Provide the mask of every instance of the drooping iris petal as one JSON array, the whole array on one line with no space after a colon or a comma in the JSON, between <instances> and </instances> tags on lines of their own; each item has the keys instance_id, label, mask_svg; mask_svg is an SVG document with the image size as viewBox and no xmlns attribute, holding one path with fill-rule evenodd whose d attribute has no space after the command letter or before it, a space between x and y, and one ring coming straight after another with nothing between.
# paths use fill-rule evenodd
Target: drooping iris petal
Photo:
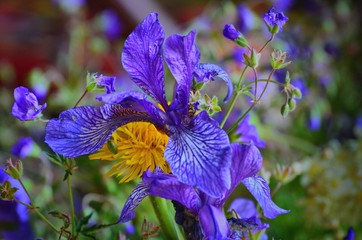
<instances>
[{"instance_id":1,"label":"drooping iris petal","mask_svg":"<svg viewBox=\"0 0 362 240\"><path fill-rule=\"evenodd\" d=\"M199 220L205 239L216 240L229 239L228 236L230 232L227 220L221 208L218 208L212 205L205 205L200 209L199 214Z\"/></svg>"},{"instance_id":2,"label":"drooping iris petal","mask_svg":"<svg viewBox=\"0 0 362 240\"><path fill-rule=\"evenodd\" d=\"M274 218L281 214L284 214L289 212L289 210L286 210L279 207L272 201L270 194L270 190L268 185L266 181L260 176L256 176L254 177L250 177L243 180L241 181L255 198L256 199L263 210L264 214L265 217L270 218Z\"/></svg>"},{"instance_id":3,"label":"drooping iris petal","mask_svg":"<svg viewBox=\"0 0 362 240\"><path fill-rule=\"evenodd\" d=\"M182 182L196 187L213 197L221 197L230 186L230 174L231 152L229 140L227 134L221 129L197 115L191 121L189 125L183 125L175 127L171 126L170 131L171 133L168 144L165 150L165 158L170 165L172 171L178 178Z\"/></svg>"},{"instance_id":4,"label":"drooping iris petal","mask_svg":"<svg viewBox=\"0 0 362 240\"><path fill-rule=\"evenodd\" d=\"M135 188L131 193L126 202L123 209L122 210L120 217L117 223L123 223L129 221L135 217L135 213L134 210L141 202L145 197L149 195L149 187L141 181Z\"/></svg>"},{"instance_id":5,"label":"drooping iris petal","mask_svg":"<svg viewBox=\"0 0 362 240\"><path fill-rule=\"evenodd\" d=\"M193 187L189 185L184 184L179 181L176 176L168 174L160 173L155 174L149 171L146 171L143 176L143 182L150 187L150 195L164 198L177 201L190 210L197 214L198 211L201 206L201 200Z\"/></svg>"},{"instance_id":6,"label":"drooping iris petal","mask_svg":"<svg viewBox=\"0 0 362 240\"><path fill-rule=\"evenodd\" d=\"M262 167L262 158L261 154L257 148L253 144L247 145L246 144L242 145L235 143L231 144L232 150L232 160L230 172L231 172L231 186L227 193L222 201L222 203L226 201L227 198L240 183L244 179L256 175Z\"/></svg>"},{"instance_id":7,"label":"drooping iris petal","mask_svg":"<svg viewBox=\"0 0 362 240\"><path fill-rule=\"evenodd\" d=\"M200 58L200 53L196 46L195 41L196 31L191 31L188 35L184 36L176 34L170 36L165 42L164 57L167 63L169 68L176 80L177 84L176 94L175 98L178 100L177 104L178 105L172 108L178 108L183 107L182 112L185 116L187 114L188 104L190 92L190 88L192 83L193 75L193 71Z\"/></svg>"},{"instance_id":8,"label":"drooping iris petal","mask_svg":"<svg viewBox=\"0 0 362 240\"><path fill-rule=\"evenodd\" d=\"M138 112L143 112L148 114L153 120L156 125L163 125L163 120L161 116L165 113L161 109L157 108L154 104L147 100L147 96L139 92L135 91L127 91L125 92L120 92L98 96L97 99L104 102L108 104L119 104L125 108L134 110Z\"/></svg>"},{"instance_id":9,"label":"drooping iris petal","mask_svg":"<svg viewBox=\"0 0 362 240\"><path fill-rule=\"evenodd\" d=\"M229 99L231 95L233 90L233 86L232 81L226 72L220 67L216 65L207 63L199 63L194 70L194 75L199 82L204 82L210 80L215 80L215 77L219 78L226 82L228 89L226 97L224 98L224 102L228 100Z\"/></svg>"},{"instance_id":10,"label":"drooping iris petal","mask_svg":"<svg viewBox=\"0 0 362 240\"><path fill-rule=\"evenodd\" d=\"M124 68L135 83L147 94L156 100L165 108L167 107L167 103L164 88L164 74L162 56L162 46L164 39L164 31L158 20L158 13L151 13L144 19L128 37L125 42L122 54L122 63Z\"/></svg>"},{"instance_id":11,"label":"drooping iris petal","mask_svg":"<svg viewBox=\"0 0 362 240\"><path fill-rule=\"evenodd\" d=\"M52 119L47 123L45 141L54 151L67 157L74 157L95 152L103 146L117 128L127 123L137 121L147 121L153 123L153 119L144 113L129 109L125 109L119 104L106 104L98 108L90 106L83 106L67 110L61 113L58 119Z\"/></svg>"}]
</instances>

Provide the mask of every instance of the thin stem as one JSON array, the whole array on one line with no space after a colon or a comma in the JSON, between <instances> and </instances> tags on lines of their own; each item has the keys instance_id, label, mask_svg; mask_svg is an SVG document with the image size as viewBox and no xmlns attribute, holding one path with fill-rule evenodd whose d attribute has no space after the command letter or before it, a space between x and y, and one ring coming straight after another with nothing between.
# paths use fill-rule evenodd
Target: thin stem
<instances>
[{"instance_id":1,"label":"thin stem","mask_svg":"<svg viewBox=\"0 0 362 240\"><path fill-rule=\"evenodd\" d=\"M235 130L235 129L245 117L260 101L260 100L264 94L272 76L275 71L274 68L269 75L263 90L258 99L253 102L253 103L244 113L227 131L228 134Z\"/></svg>"},{"instance_id":2,"label":"thin stem","mask_svg":"<svg viewBox=\"0 0 362 240\"><path fill-rule=\"evenodd\" d=\"M275 195L278 190L282 187L283 183L280 181L279 181L274 189L271 194L271 198Z\"/></svg>"},{"instance_id":3,"label":"thin stem","mask_svg":"<svg viewBox=\"0 0 362 240\"><path fill-rule=\"evenodd\" d=\"M274 34L272 34L270 38L263 46L259 51L259 53L263 51L263 50L274 38Z\"/></svg>"},{"instance_id":4,"label":"thin stem","mask_svg":"<svg viewBox=\"0 0 362 240\"><path fill-rule=\"evenodd\" d=\"M274 80L269 80L270 84L271 83L282 86L283 88L285 85L285 84L278 82ZM259 79L258 82L267 82L268 80L266 79ZM244 85L247 86L255 83L253 82L249 82Z\"/></svg>"},{"instance_id":5,"label":"thin stem","mask_svg":"<svg viewBox=\"0 0 362 240\"><path fill-rule=\"evenodd\" d=\"M257 94L258 82L257 73L255 68L253 68L254 77L255 87L254 94L254 98L257 99Z\"/></svg>"},{"instance_id":6,"label":"thin stem","mask_svg":"<svg viewBox=\"0 0 362 240\"><path fill-rule=\"evenodd\" d=\"M74 204L72 191L70 179L70 175L68 175L67 180L68 192L70 204L71 217L72 229L72 237L76 236L75 235L75 227L76 229L75 222L75 217Z\"/></svg>"},{"instance_id":7,"label":"thin stem","mask_svg":"<svg viewBox=\"0 0 362 240\"><path fill-rule=\"evenodd\" d=\"M29 199L30 205L33 205L32 200L29 193L26 188L21 179L19 178L18 180L25 192Z\"/></svg>"},{"instance_id":8,"label":"thin stem","mask_svg":"<svg viewBox=\"0 0 362 240\"><path fill-rule=\"evenodd\" d=\"M78 106L78 105L83 98L84 98L87 93L87 90L85 90L81 97L79 99L74 106L74 107Z\"/></svg>"},{"instance_id":9,"label":"thin stem","mask_svg":"<svg viewBox=\"0 0 362 240\"><path fill-rule=\"evenodd\" d=\"M245 66L239 78L238 82L236 86L235 92L231 101L231 103L220 125L221 128L225 125L226 121L230 115L232 110L236 103L237 99L240 94L241 84L243 77L248 67L249 66Z\"/></svg>"}]
</instances>

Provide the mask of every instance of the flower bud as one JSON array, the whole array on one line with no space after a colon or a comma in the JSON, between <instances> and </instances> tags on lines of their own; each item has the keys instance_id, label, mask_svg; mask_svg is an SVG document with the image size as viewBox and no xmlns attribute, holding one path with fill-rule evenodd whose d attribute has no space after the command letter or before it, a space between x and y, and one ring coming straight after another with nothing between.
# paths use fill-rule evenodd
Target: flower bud
<instances>
[{"instance_id":1,"label":"flower bud","mask_svg":"<svg viewBox=\"0 0 362 240\"><path fill-rule=\"evenodd\" d=\"M288 101L288 105L290 110L289 109L290 112L295 110L296 106L296 101L292 98L291 97Z\"/></svg>"},{"instance_id":2,"label":"flower bud","mask_svg":"<svg viewBox=\"0 0 362 240\"><path fill-rule=\"evenodd\" d=\"M288 113L289 113L290 109L288 104L284 104L281 108L281 114L284 118L287 117Z\"/></svg>"},{"instance_id":3,"label":"flower bud","mask_svg":"<svg viewBox=\"0 0 362 240\"><path fill-rule=\"evenodd\" d=\"M280 69L285 67L291 63L291 61L287 62L285 62L286 58L287 57L286 52L282 52L281 50L275 50L271 53L270 60L271 64L274 70Z\"/></svg>"},{"instance_id":4,"label":"flower bud","mask_svg":"<svg viewBox=\"0 0 362 240\"><path fill-rule=\"evenodd\" d=\"M18 188L14 187L11 186L11 183L7 180L0 184L0 199L3 200L10 201L14 200L14 194L17 192Z\"/></svg>"},{"instance_id":5,"label":"flower bud","mask_svg":"<svg viewBox=\"0 0 362 240\"><path fill-rule=\"evenodd\" d=\"M249 57L247 54L243 54L244 58L245 62L244 60L245 65L246 65L252 68L256 68L258 66L260 57L261 55L260 53L256 53L254 49L253 48L251 52Z\"/></svg>"},{"instance_id":6,"label":"flower bud","mask_svg":"<svg viewBox=\"0 0 362 240\"><path fill-rule=\"evenodd\" d=\"M4 170L8 175L17 180L18 180L22 177L23 173L23 169L22 162L18 160L18 161L15 162L15 165L13 164L12 159L9 159L5 169Z\"/></svg>"},{"instance_id":7,"label":"flower bud","mask_svg":"<svg viewBox=\"0 0 362 240\"><path fill-rule=\"evenodd\" d=\"M243 34L238 31L234 26L235 25L230 24L226 24L224 28L223 33L224 37L233 41L237 43L239 46L244 47L248 46L248 42L243 35Z\"/></svg>"},{"instance_id":8,"label":"flower bud","mask_svg":"<svg viewBox=\"0 0 362 240\"><path fill-rule=\"evenodd\" d=\"M294 96L299 99L303 98L302 97L302 91L301 93L300 89L296 88L294 88L292 92L293 96Z\"/></svg>"}]
</instances>

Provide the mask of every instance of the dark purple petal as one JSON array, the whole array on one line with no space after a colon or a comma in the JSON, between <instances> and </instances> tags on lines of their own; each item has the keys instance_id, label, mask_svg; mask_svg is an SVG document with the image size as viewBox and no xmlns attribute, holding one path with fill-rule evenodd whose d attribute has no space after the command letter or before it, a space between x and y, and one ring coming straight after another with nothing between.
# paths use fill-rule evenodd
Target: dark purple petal
<instances>
[{"instance_id":1,"label":"dark purple petal","mask_svg":"<svg viewBox=\"0 0 362 240\"><path fill-rule=\"evenodd\" d=\"M256 146L260 148L264 148L266 144L265 143L259 136L257 130L257 128L253 125L249 123L250 119L250 115L248 114L242 121L239 125L236 131L236 134L241 136L237 140L246 143L253 142L255 145Z\"/></svg>"},{"instance_id":2,"label":"dark purple petal","mask_svg":"<svg viewBox=\"0 0 362 240\"><path fill-rule=\"evenodd\" d=\"M230 233L230 231L229 226L225 216L221 208L218 208L212 205L206 205L201 208L201 209L198 214L199 218L200 225L204 235L205 239L214 240L230 239L227 237Z\"/></svg>"},{"instance_id":3,"label":"dark purple petal","mask_svg":"<svg viewBox=\"0 0 362 240\"><path fill-rule=\"evenodd\" d=\"M165 108L167 107L167 103L164 88L164 74L162 58L162 46L164 39L164 31L158 20L158 13L150 13L136 28L128 37L125 42L122 54L122 63L124 68L128 73L133 81L147 94L156 100Z\"/></svg>"},{"instance_id":4,"label":"dark purple petal","mask_svg":"<svg viewBox=\"0 0 362 240\"><path fill-rule=\"evenodd\" d=\"M221 79L226 82L228 89L228 91L226 96L224 100L224 102L228 100L229 99L231 95L233 90L233 86L232 81L226 72L220 67L216 65L207 63L199 63L194 70L194 75L199 82L205 82L209 80L215 80L215 76Z\"/></svg>"},{"instance_id":5,"label":"dark purple petal","mask_svg":"<svg viewBox=\"0 0 362 240\"><path fill-rule=\"evenodd\" d=\"M200 58L200 53L196 46L195 41L196 31L191 31L188 35L184 36L176 34L170 36L165 42L164 57L167 63L170 70L175 78L177 83L177 87L176 94L175 98L178 99L177 105L183 108L183 114L186 115L187 111L191 85L193 77L193 71Z\"/></svg>"},{"instance_id":6,"label":"dark purple petal","mask_svg":"<svg viewBox=\"0 0 362 240\"><path fill-rule=\"evenodd\" d=\"M122 223L127 222L134 218L135 214L134 209L140 204L143 199L149 195L150 195L149 187L141 181L135 188L127 199L122 211L119 219L116 223Z\"/></svg>"},{"instance_id":7,"label":"dark purple petal","mask_svg":"<svg viewBox=\"0 0 362 240\"><path fill-rule=\"evenodd\" d=\"M35 143L31 137L21 137L14 146L13 146L11 150L12 154L21 158L24 158L30 155L33 150L35 146Z\"/></svg>"},{"instance_id":8,"label":"dark purple petal","mask_svg":"<svg viewBox=\"0 0 362 240\"><path fill-rule=\"evenodd\" d=\"M186 184L198 187L202 191L213 197L221 197L230 186L230 174L231 150L229 140L227 135L224 131L208 121L204 121L203 117L198 115L191 120L190 125L170 126L170 138L165 150L165 159L170 164L172 172L177 176L180 181Z\"/></svg>"},{"instance_id":9,"label":"dark purple petal","mask_svg":"<svg viewBox=\"0 0 362 240\"><path fill-rule=\"evenodd\" d=\"M14 91L14 95L15 101L12 108L12 115L22 121L25 121L32 120L39 116L46 106L46 103L42 104L44 105L39 105L36 96L26 88L24 87L17 87Z\"/></svg>"},{"instance_id":10,"label":"dark purple petal","mask_svg":"<svg viewBox=\"0 0 362 240\"><path fill-rule=\"evenodd\" d=\"M223 33L224 37L230 40L235 41L241 34L238 30L237 31L233 24L227 24L224 26Z\"/></svg>"},{"instance_id":11,"label":"dark purple petal","mask_svg":"<svg viewBox=\"0 0 362 240\"><path fill-rule=\"evenodd\" d=\"M156 108L154 104L147 100L147 96L139 92L135 91L126 91L124 92L119 92L98 96L97 99L105 103L110 104L119 104L125 108L134 110L138 112L143 112L148 114L153 120L155 124L162 126L165 124L163 119L164 112L160 108Z\"/></svg>"},{"instance_id":12,"label":"dark purple petal","mask_svg":"<svg viewBox=\"0 0 362 240\"><path fill-rule=\"evenodd\" d=\"M124 108L119 104L105 104L99 108L90 106L83 106L67 110L61 113L58 119L53 119L49 121L46 127L46 132L45 141L54 151L67 157L74 157L95 152L105 144L115 130L119 127L130 122L139 121L147 121L152 123L155 121L149 116L146 113Z\"/></svg>"},{"instance_id":13,"label":"dark purple petal","mask_svg":"<svg viewBox=\"0 0 362 240\"><path fill-rule=\"evenodd\" d=\"M263 210L264 214L265 217L270 218L274 218L281 214L284 214L289 212L289 210L285 210L277 206L272 200L270 194L270 190L268 185L266 181L260 176L256 176L254 177L250 177L243 180L241 181L255 198L256 199Z\"/></svg>"},{"instance_id":14,"label":"dark purple petal","mask_svg":"<svg viewBox=\"0 0 362 240\"><path fill-rule=\"evenodd\" d=\"M198 195L193 187L189 185L184 184L179 181L175 175L160 173L155 174L149 171L148 171L143 174L143 181L150 189L150 195L164 198L177 201L190 210L197 214L197 213L201 206L201 201Z\"/></svg>"},{"instance_id":15,"label":"dark purple petal","mask_svg":"<svg viewBox=\"0 0 362 240\"><path fill-rule=\"evenodd\" d=\"M232 150L232 162L230 171L231 173L231 186L221 203L222 204L233 191L241 182L243 179L254 176L258 173L262 166L262 158L261 154L257 148L253 144L247 145L246 144L242 145L235 143L231 144Z\"/></svg>"}]
</instances>

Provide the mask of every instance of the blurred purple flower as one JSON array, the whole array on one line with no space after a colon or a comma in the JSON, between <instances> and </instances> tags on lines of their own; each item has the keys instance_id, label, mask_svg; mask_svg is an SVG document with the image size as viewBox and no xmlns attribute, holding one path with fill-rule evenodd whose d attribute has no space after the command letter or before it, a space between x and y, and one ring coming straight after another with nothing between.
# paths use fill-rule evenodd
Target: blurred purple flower
<instances>
[{"instance_id":1,"label":"blurred purple flower","mask_svg":"<svg viewBox=\"0 0 362 240\"><path fill-rule=\"evenodd\" d=\"M237 7L237 25L241 32L245 34L253 27L254 21L254 17L252 12L250 8L245 4L239 4Z\"/></svg>"},{"instance_id":2,"label":"blurred purple flower","mask_svg":"<svg viewBox=\"0 0 362 240\"><path fill-rule=\"evenodd\" d=\"M279 208L272 200L270 196L270 190L265 180L261 177L257 175L262 166L262 158L260 152L253 144L249 145L241 145L234 143L232 146L232 165L230 169L231 177L231 187L221 198L215 198L210 196L192 186L182 183L173 175L160 172L152 173L148 171L143 174L142 182L136 186L127 200L121 214L119 221L121 223L129 221L135 217L134 210L145 197L150 195L172 200L177 201L194 214L199 217L200 226L206 239L226 239L231 233L227 220L221 209L225 202L237 186L242 182L245 186L256 199L263 210L265 218L274 218L281 214L289 213L289 211Z\"/></svg>"},{"instance_id":3,"label":"blurred purple flower","mask_svg":"<svg viewBox=\"0 0 362 240\"><path fill-rule=\"evenodd\" d=\"M232 54L233 59L236 64L240 66L243 65L244 59L243 53L244 54L248 54L248 50L245 48L244 48L237 47L233 49Z\"/></svg>"},{"instance_id":4,"label":"blurred purple flower","mask_svg":"<svg viewBox=\"0 0 362 240\"><path fill-rule=\"evenodd\" d=\"M236 30L235 26L232 24L226 24L224 27L223 32L223 36L228 39L234 41L240 36L243 35L237 30Z\"/></svg>"},{"instance_id":5,"label":"blurred purple flower","mask_svg":"<svg viewBox=\"0 0 362 240\"><path fill-rule=\"evenodd\" d=\"M101 26L105 34L108 39L113 40L117 39L120 35L122 31L122 23L119 18L116 12L110 9L107 9L101 13L100 20L101 22Z\"/></svg>"},{"instance_id":6,"label":"blurred purple flower","mask_svg":"<svg viewBox=\"0 0 362 240\"><path fill-rule=\"evenodd\" d=\"M311 131L316 131L320 129L321 125L321 118L320 114L316 114L312 113L309 118L308 122L308 126Z\"/></svg>"},{"instance_id":7,"label":"blurred purple flower","mask_svg":"<svg viewBox=\"0 0 362 240\"><path fill-rule=\"evenodd\" d=\"M43 105L39 105L36 96L26 88L21 86L22 87L17 87L14 91L14 95L15 101L12 108L12 115L22 121L25 121L32 120L39 116L46 106L47 106L45 102Z\"/></svg>"},{"instance_id":8,"label":"blurred purple flower","mask_svg":"<svg viewBox=\"0 0 362 240\"><path fill-rule=\"evenodd\" d=\"M348 230L347 235L342 239L345 240L354 240L355 238L355 233L352 227L351 226Z\"/></svg>"},{"instance_id":9,"label":"blurred purple flower","mask_svg":"<svg viewBox=\"0 0 362 240\"><path fill-rule=\"evenodd\" d=\"M294 2L294 0L278 0L274 1L274 4L275 8L281 11L285 11L286 12L290 9Z\"/></svg>"},{"instance_id":10,"label":"blurred purple flower","mask_svg":"<svg viewBox=\"0 0 362 240\"><path fill-rule=\"evenodd\" d=\"M239 125L236 131L237 136L239 136L238 139L238 141L245 143L253 142L255 145L256 146L260 148L265 148L266 145L264 141L259 137L256 127L253 125L249 124L250 119L250 115L248 114L242 121Z\"/></svg>"},{"instance_id":11,"label":"blurred purple flower","mask_svg":"<svg viewBox=\"0 0 362 240\"><path fill-rule=\"evenodd\" d=\"M12 147L11 151L13 155L18 156L16 157L24 158L30 155L34 149L35 145L36 147L35 143L31 137L21 137L16 144Z\"/></svg>"},{"instance_id":12,"label":"blurred purple flower","mask_svg":"<svg viewBox=\"0 0 362 240\"><path fill-rule=\"evenodd\" d=\"M283 13L284 12L276 12L275 8L271 8L268 12L264 14L264 20L268 25L269 27L273 27L278 26L279 30L274 33L277 33L278 31L282 31L282 29L284 25L288 19Z\"/></svg>"},{"instance_id":13,"label":"blurred purple flower","mask_svg":"<svg viewBox=\"0 0 362 240\"><path fill-rule=\"evenodd\" d=\"M17 203L13 201L8 201L0 200L0 220L1 226L7 226L4 228L0 227L0 238L3 238L5 240L30 240L34 239L34 235L28 219L27 211L27 207L21 204ZM26 203L30 203L25 192L21 186L18 181L15 180L10 177L0 168L0 185L7 180L11 183L12 187L18 188L18 190L15 194L15 198Z\"/></svg>"}]
</instances>

